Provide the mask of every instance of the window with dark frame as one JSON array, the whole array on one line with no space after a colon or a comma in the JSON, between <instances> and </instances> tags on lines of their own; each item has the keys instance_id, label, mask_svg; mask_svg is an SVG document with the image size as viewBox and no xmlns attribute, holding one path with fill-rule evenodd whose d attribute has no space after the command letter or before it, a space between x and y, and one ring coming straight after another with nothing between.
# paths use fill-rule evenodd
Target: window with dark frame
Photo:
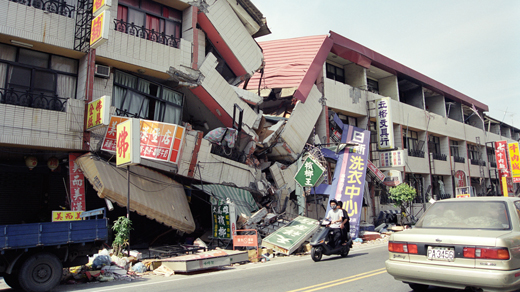
<instances>
[{"instance_id":1,"label":"window with dark frame","mask_svg":"<svg viewBox=\"0 0 520 292\"><path fill-rule=\"evenodd\" d=\"M367 87L368 91L378 94L379 94L379 88L378 81L374 79L368 78L367 79Z\"/></svg>"},{"instance_id":2,"label":"window with dark frame","mask_svg":"<svg viewBox=\"0 0 520 292\"><path fill-rule=\"evenodd\" d=\"M431 153L437 154L441 154L440 147L440 137L429 135L428 139L429 141L428 146L430 154Z\"/></svg>"},{"instance_id":3,"label":"window with dark frame","mask_svg":"<svg viewBox=\"0 0 520 292\"><path fill-rule=\"evenodd\" d=\"M468 154L470 159L473 160L479 160L479 153L476 145L468 144Z\"/></svg>"},{"instance_id":4,"label":"window with dark frame","mask_svg":"<svg viewBox=\"0 0 520 292\"><path fill-rule=\"evenodd\" d=\"M124 116L140 118L174 124L180 124L182 120L183 94L163 85L117 70L114 75L114 88L112 101L112 105L117 108L116 114L120 116Z\"/></svg>"},{"instance_id":5,"label":"window with dark frame","mask_svg":"<svg viewBox=\"0 0 520 292\"><path fill-rule=\"evenodd\" d=\"M119 0L118 5L116 24L116 30L122 32L168 45L178 48L181 36L182 16L182 11L166 6L150 0Z\"/></svg>"},{"instance_id":6,"label":"window with dark frame","mask_svg":"<svg viewBox=\"0 0 520 292\"><path fill-rule=\"evenodd\" d=\"M326 63L326 77L342 83L345 83L345 78L344 69L336 66L329 63Z\"/></svg>"},{"instance_id":7,"label":"window with dark frame","mask_svg":"<svg viewBox=\"0 0 520 292\"><path fill-rule=\"evenodd\" d=\"M406 129L403 133L404 148L412 150L419 150L421 149L416 149L418 145L418 132L410 130L406 131Z\"/></svg>"},{"instance_id":8,"label":"window with dark frame","mask_svg":"<svg viewBox=\"0 0 520 292\"><path fill-rule=\"evenodd\" d=\"M459 157L459 152L458 145L459 147L458 141L450 140L450 146L451 152L451 156L458 157Z\"/></svg>"},{"instance_id":9,"label":"window with dark frame","mask_svg":"<svg viewBox=\"0 0 520 292\"><path fill-rule=\"evenodd\" d=\"M0 44L0 93L2 93L2 103L6 103L52 110L63 111L65 104L65 99L71 98L75 100L77 81L78 61L73 59L23 48Z\"/></svg>"},{"instance_id":10,"label":"window with dark frame","mask_svg":"<svg viewBox=\"0 0 520 292\"><path fill-rule=\"evenodd\" d=\"M231 69L227 63L214 46L209 39L206 39L206 46L205 55L212 53L217 59L218 64L215 68L228 83L229 83L233 82L236 78L237 77Z\"/></svg>"}]
</instances>

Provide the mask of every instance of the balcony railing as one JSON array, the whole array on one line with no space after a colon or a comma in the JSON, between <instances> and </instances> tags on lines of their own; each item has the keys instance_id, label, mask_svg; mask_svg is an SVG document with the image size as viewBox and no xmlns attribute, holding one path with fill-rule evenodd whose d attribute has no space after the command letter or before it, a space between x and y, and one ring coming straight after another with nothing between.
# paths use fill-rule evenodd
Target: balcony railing
<instances>
[{"instance_id":1,"label":"balcony railing","mask_svg":"<svg viewBox=\"0 0 520 292\"><path fill-rule=\"evenodd\" d=\"M424 158L424 153L425 155L424 151L416 150L412 149L408 149L408 155L410 156Z\"/></svg>"},{"instance_id":2,"label":"balcony railing","mask_svg":"<svg viewBox=\"0 0 520 292\"><path fill-rule=\"evenodd\" d=\"M122 20L114 19L115 26L115 30L121 32L131 35L149 40L166 45L172 47L179 48L180 38L177 38L172 35L167 35L163 32L159 32L152 29L148 29L143 26L138 26L133 23L129 23Z\"/></svg>"},{"instance_id":3,"label":"balcony railing","mask_svg":"<svg viewBox=\"0 0 520 292\"><path fill-rule=\"evenodd\" d=\"M0 103L35 108L64 112L66 110L66 106L67 98L61 98L56 95L48 95L41 93L34 93L27 91L16 90L12 88L10 89L6 89L0 88Z\"/></svg>"},{"instance_id":4,"label":"balcony railing","mask_svg":"<svg viewBox=\"0 0 520 292\"><path fill-rule=\"evenodd\" d=\"M52 13L72 18L75 11L75 6L67 4L64 0L50 0L46 1L42 0L10 0L10 1L29 6L46 11Z\"/></svg>"},{"instance_id":5,"label":"balcony railing","mask_svg":"<svg viewBox=\"0 0 520 292\"><path fill-rule=\"evenodd\" d=\"M486 166L486 162L479 159L470 159L471 166L472 165L477 165Z\"/></svg>"},{"instance_id":6,"label":"balcony railing","mask_svg":"<svg viewBox=\"0 0 520 292\"><path fill-rule=\"evenodd\" d=\"M438 160L447 161L447 155L443 154L436 153L432 153L432 155L433 159Z\"/></svg>"},{"instance_id":7,"label":"balcony railing","mask_svg":"<svg viewBox=\"0 0 520 292\"><path fill-rule=\"evenodd\" d=\"M454 162L461 163L465 163L465 158L463 157L455 156L454 154L453 159L454 157Z\"/></svg>"}]
</instances>

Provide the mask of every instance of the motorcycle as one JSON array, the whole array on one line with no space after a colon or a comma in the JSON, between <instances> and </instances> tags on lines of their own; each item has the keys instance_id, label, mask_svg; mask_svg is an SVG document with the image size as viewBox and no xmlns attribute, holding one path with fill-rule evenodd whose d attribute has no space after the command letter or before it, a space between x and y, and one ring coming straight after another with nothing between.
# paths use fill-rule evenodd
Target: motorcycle
<instances>
[{"instance_id":1,"label":"motorcycle","mask_svg":"<svg viewBox=\"0 0 520 292\"><path fill-rule=\"evenodd\" d=\"M316 262L320 261L323 255L332 255L337 254L342 256L340 257L347 257L352 246L353 242L349 233L346 241L342 241L342 243L338 246L333 248L330 243L333 239L334 232L329 226L328 228L329 222L327 221L322 221L321 225L317 232L313 236L311 240L310 245L312 246L311 251L311 258Z\"/></svg>"}]
</instances>

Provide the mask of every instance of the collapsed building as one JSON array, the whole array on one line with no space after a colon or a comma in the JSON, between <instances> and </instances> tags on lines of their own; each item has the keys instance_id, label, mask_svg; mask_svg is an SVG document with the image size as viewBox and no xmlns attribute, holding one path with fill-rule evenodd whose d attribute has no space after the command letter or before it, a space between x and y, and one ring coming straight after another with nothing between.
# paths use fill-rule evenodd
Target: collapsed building
<instances>
[{"instance_id":1,"label":"collapsed building","mask_svg":"<svg viewBox=\"0 0 520 292\"><path fill-rule=\"evenodd\" d=\"M350 126L367 131L370 141L366 148L363 175L368 174L360 184L362 200L354 207L359 220L375 224L380 211L394 209L386 194L386 186L403 181L414 185L420 193L416 201L421 207L432 194L438 197L455 196L458 185L454 174L462 172L461 186L472 186L476 193L500 182L491 163L493 148L486 142L501 140L519 140L520 130L485 117L493 126L486 136L479 127L486 105L333 32L327 35L257 43L255 39L270 33L263 14L249 0L183 1L120 0L98 7L90 0L60 2L61 9L54 10L22 1L1 1L0 32L0 199L4 202L0 207L6 223L50 221L51 210L87 210L116 204L109 214L111 220L125 214L125 207L129 205L135 226L132 242L147 245L175 242L213 230L211 238L229 238L230 221L218 222L223 209L215 208L221 204L233 204L239 224L264 206L271 214L323 218L329 197L337 190L319 188L302 188L294 179L305 155L312 154L325 169L322 185L338 184L340 147L325 156L320 149L348 145L346 129ZM117 125L130 118L140 120L141 163L128 169L115 167ZM394 114L388 129L392 134L390 146L380 150L376 102L386 96ZM392 150L405 159L397 165L385 161ZM225 227L222 235L215 232L217 226ZM386 171L387 185L380 169Z\"/></svg>"}]
</instances>

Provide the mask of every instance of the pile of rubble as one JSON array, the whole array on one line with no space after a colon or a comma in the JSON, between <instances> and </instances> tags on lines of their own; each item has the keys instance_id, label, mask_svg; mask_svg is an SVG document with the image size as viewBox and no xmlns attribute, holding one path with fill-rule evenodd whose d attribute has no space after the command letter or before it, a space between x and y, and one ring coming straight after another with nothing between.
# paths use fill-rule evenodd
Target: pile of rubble
<instances>
[{"instance_id":1,"label":"pile of rubble","mask_svg":"<svg viewBox=\"0 0 520 292\"><path fill-rule=\"evenodd\" d=\"M70 284L74 284L92 282L105 282L117 280L122 280L131 281L140 277L145 271L143 264L138 261L142 259L142 253L135 251L131 251L130 256L124 257L120 257L113 255L111 250L104 249L90 259L88 264L64 269L64 273L62 279L62 283Z\"/></svg>"}]
</instances>

